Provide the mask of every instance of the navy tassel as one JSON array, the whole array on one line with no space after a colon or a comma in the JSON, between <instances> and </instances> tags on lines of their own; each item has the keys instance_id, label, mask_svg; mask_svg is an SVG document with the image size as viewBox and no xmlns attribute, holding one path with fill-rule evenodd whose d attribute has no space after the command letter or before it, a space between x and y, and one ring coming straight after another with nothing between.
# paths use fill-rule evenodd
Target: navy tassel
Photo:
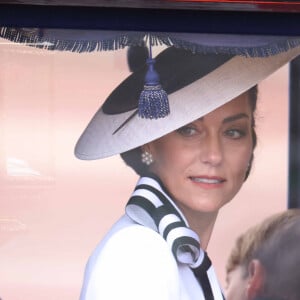
<instances>
[{"instance_id":1,"label":"navy tassel","mask_svg":"<svg viewBox=\"0 0 300 300\"><path fill-rule=\"evenodd\" d=\"M145 78L145 83L144 88L140 95L138 107L138 114L140 118L154 119L163 118L167 116L170 112L168 97L167 93L163 90L159 82L159 76L154 68L155 60L151 56L151 45L150 47L150 58L147 59L148 69Z\"/></svg>"}]
</instances>

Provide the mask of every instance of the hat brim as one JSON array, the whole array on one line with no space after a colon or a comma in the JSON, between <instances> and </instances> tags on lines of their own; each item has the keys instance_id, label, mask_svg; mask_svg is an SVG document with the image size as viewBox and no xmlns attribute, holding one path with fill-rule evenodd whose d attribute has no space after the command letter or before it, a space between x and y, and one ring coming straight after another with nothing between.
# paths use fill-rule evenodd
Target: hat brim
<instances>
[{"instance_id":1,"label":"hat brim","mask_svg":"<svg viewBox=\"0 0 300 300\"><path fill-rule=\"evenodd\" d=\"M75 148L75 156L80 159L87 160L93 160L107 157L133 149L163 136L197 119L202 117L235 98L252 87L300 54L300 48L299 46L278 54L266 57L253 57L235 56L208 74L181 89L169 94L170 114L166 118L152 120L141 118L136 114L120 129L116 131L130 116L134 114L135 109L127 112L116 114L107 114L103 112L102 107L98 110L80 137Z\"/></svg>"}]
</instances>

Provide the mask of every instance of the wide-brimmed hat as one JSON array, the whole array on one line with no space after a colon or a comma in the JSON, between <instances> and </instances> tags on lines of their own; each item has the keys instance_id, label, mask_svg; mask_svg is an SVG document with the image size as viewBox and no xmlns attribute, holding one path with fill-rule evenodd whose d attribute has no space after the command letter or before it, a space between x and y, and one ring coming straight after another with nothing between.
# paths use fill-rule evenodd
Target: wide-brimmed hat
<instances>
[{"instance_id":1,"label":"wide-brimmed hat","mask_svg":"<svg viewBox=\"0 0 300 300\"><path fill-rule=\"evenodd\" d=\"M287 38L284 50L281 46L280 51L273 51L276 47L276 39L270 46L270 52L261 57L252 57L228 53L195 53L191 51L173 47L168 48L160 53L156 58L155 68L160 77L160 84L168 95L170 112L166 117L156 119L142 118L137 113L139 97L144 85L144 80L147 69L146 63L140 67L121 83L109 96L91 120L77 142L75 149L75 156L84 160L99 159L124 152L145 144L171 132L207 114L235 98L255 85L285 64L300 54L300 47L294 38L291 44ZM282 47L282 37L280 41Z\"/></svg>"}]
</instances>

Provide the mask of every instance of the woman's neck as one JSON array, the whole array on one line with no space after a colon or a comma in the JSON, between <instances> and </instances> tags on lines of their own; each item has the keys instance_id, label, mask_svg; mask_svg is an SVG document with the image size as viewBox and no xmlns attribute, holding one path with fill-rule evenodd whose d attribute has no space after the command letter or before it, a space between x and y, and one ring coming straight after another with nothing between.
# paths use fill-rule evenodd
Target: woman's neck
<instances>
[{"instance_id":1,"label":"woman's neck","mask_svg":"<svg viewBox=\"0 0 300 300\"><path fill-rule=\"evenodd\" d=\"M202 250L206 250L212 233L213 229L218 213L218 211L210 212L199 212L188 208L181 205L172 197L168 191L164 186L161 180L153 173L150 173L144 176L150 177L154 179L159 183L162 188L170 197L181 211L188 222L190 228L199 236Z\"/></svg>"},{"instance_id":2,"label":"woman's neck","mask_svg":"<svg viewBox=\"0 0 300 300\"><path fill-rule=\"evenodd\" d=\"M200 240L201 248L204 250L206 250L217 218L218 212L199 212L193 211L180 207L180 209L186 218L189 224L189 227L199 236Z\"/></svg>"}]
</instances>

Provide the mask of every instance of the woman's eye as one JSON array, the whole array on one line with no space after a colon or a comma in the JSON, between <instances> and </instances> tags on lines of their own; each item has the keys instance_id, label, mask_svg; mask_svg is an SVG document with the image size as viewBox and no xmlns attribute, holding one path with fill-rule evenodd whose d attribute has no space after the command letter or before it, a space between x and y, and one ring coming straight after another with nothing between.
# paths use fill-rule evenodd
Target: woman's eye
<instances>
[{"instance_id":1,"label":"woman's eye","mask_svg":"<svg viewBox=\"0 0 300 300\"><path fill-rule=\"evenodd\" d=\"M185 126L180 128L176 131L180 134L187 137L190 136L192 136L196 134L197 132L197 130L193 127L189 126Z\"/></svg>"},{"instance_id":2,"label":"woman's eye","mask_svg":"<svg viewBox=\"0 0 300 300\"><path fill-rule=\"evenodd\" d=\"M244 130L236 129L230 129L225 132L225 135L233 139L238 139L243 137L247 134L246 133Z\"/></svg>"}]
</instances>

